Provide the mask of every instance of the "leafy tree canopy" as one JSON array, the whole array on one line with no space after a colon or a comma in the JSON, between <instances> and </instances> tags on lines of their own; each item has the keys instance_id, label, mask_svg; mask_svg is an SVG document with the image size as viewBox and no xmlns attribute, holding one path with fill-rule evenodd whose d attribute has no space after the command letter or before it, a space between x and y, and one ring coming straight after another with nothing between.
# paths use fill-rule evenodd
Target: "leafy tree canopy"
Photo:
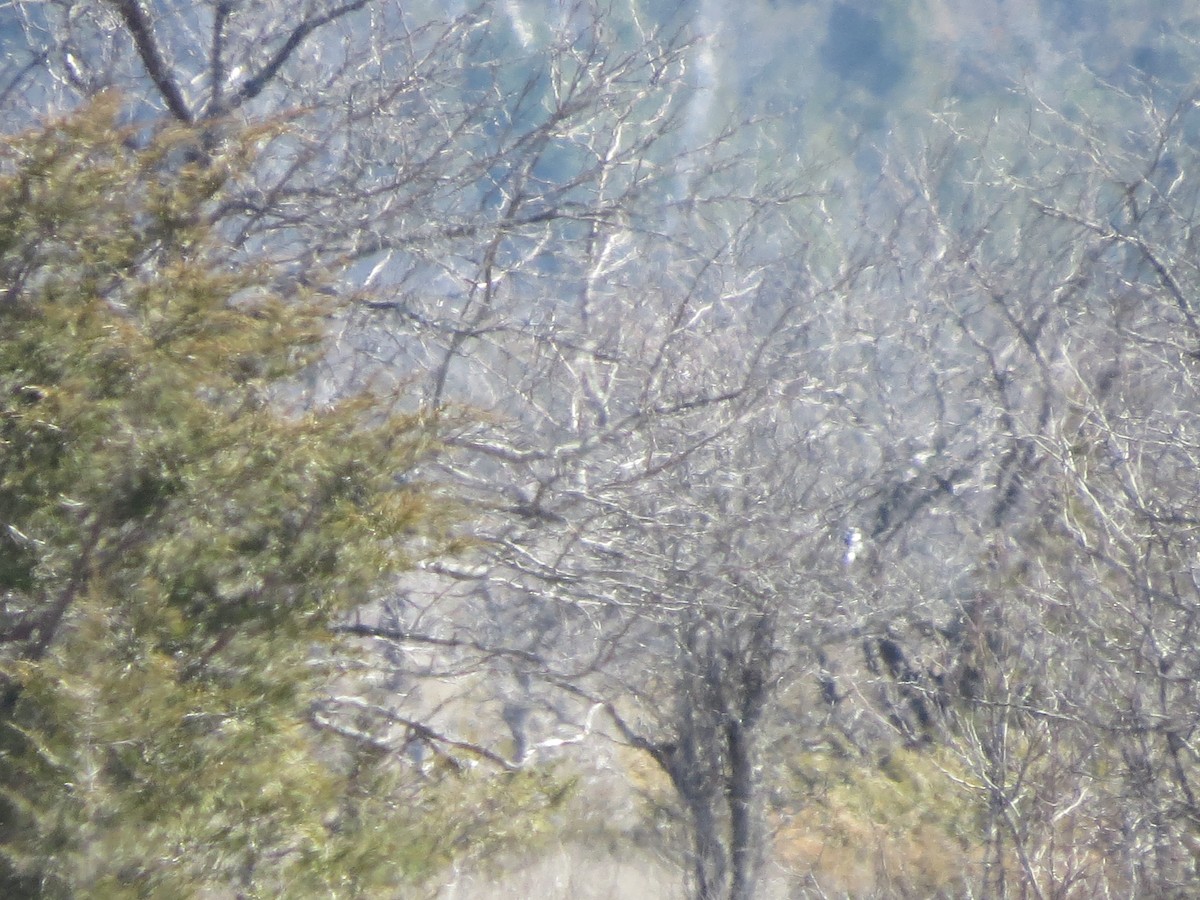
<instances>
[{"instance_id":1,"label":"leafy tree canopy","mask_svg":"<svg viewBox=\"0 0 1200 900\"><path fill-rule=\"evenodd\" d=\"M403 828L415 817L394 808L346 751L335 753L305 721L311 697L328 676L316 660L333 658L327 623L367 599L383 579L440 543L448 506L396 478L429 448L425 429L415 419L380 413L388 398L361 399L309 412L290 407L290 379L320 351L325 309L306 297L280 297L267 287L269 271L224 265L220 238L206 222L263 134L246 133L213 151L187 130L165 130L150 138L118 127L119 98L109 95L72 117L8 142L0 175L0 757L0 842L6 896L192 896L217 886L266 895L353 894L386 865L389 878L437 857ZM353 792L373 800L346 807Z\"/></svg>"}]
</instances>

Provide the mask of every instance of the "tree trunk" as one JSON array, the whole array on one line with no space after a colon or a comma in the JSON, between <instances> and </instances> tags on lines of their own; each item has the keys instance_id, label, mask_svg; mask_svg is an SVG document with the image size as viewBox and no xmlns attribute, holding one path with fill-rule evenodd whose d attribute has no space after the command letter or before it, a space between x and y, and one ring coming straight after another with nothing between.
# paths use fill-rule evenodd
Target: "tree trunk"
<instances>
[{"instance_id":1,"label":"tree trunk","mask_svg":"<svg viewBox=\"0 0 1200 900\"><path fill-rule=\"evenodd\" d=\"M730 767L728 793L732 864L729 895L730 900L749 900L753 897L761 858L754 804L755 791L752 752L749 742L749 734L740 721L734 721L727 727L727 741Z\"/></svg>"}]
</instances>

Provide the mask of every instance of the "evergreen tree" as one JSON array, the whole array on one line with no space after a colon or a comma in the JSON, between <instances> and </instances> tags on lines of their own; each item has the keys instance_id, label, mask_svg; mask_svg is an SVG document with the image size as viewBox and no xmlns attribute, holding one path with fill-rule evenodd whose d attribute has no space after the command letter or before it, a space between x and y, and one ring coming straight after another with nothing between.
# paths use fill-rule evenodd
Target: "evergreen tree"
<instances>
[{"instance_id":1,"label":"evergreen tree","mask_svg":"<svg viewBox=\"0 0 1200 900\"><path fill-rule=\"evenodd\" d=\"M118 126L120 99L109 94L74 116L8 142L0 175L0 728L0 892L7 896L193 896L215 890L267 896L353 895L444 860L434 816L396 800L397 773L365 751L336 747L308 723L308 710L337 654L327 626L440 541L447 506L399 479L428 448L427 432L414 418L380 413L389 398L376 396L313 411L298 408L295 376L320 353L326 310L307 296L279 296L266 287L271 271L225 265L220 238L206 222L262 135L244 134L212 149L187 129L166 129L151 137Z\"/></svg>"}]
</instances>

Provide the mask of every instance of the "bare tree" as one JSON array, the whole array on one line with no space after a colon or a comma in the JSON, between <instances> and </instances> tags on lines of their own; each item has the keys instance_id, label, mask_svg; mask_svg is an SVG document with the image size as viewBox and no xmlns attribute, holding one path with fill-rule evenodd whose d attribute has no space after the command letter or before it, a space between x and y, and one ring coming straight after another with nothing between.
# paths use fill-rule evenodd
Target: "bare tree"
<instances>
[{"instance_id":1,"label":"bare tree","mask_svg":"<svg viewBox=\"0 0 1200 900\"><path fill-rule=\"evenodd\" d=\"M955 590L930 622L911 622L900 641L910 660L908 682L939 705L940 736L959 752L963 782L983 808L985 848L975 881L986 896L1072 897L1113 891L1184 897L1196 886L1193 662L1195 505L1193 428L1195 184L1191 178L1192 95L1165 99L1156 89L1132 96L1104 86L1087 114L1031 99L1021 123L973 136L948 121L949 140L894 175L902 196L916 196L902 227L909 239L928 243L898 256L907 279L924 297L920 314L938 322L942 341L935 346L942 401L933 422L956 426L964 475L925 506L915 532L945 548L928 516L953 514L959 543L942 551L961 568ZM946 583L943 569L914 572L925 595ZM943 453L931 434L930 460Z\"/></svg>"},{"instance_id":2,"label":"bare tree","mask_svg":"<svg viewBox=\"0 0 1200 900\"><path fill-rule=\"evenodd\" d=\"M630 10L581 2L557 7L538 22L506 23L484 3L447 18L391 3L145 5L131 2L13 4L25 30L29 56L13 60L4 99L11 110L33 109L47 96L64 105L103 86L119 85L131 96L130 114L153 128L156 113L198 130L197 147L181 164L200 165L229 120L265 124L269 148L237 198L218 211L236 257L283 262L297 280L359 295L357 312L332 324L338 340L313 383L314 403L360 378L394 380L446 448L437 477L481 513L470 553L398 586L379 619L345 628L390 646L378 667L442 674L487 671L512 678L502 718L510 724L515 755L405 710L399 699L330 698L314 715L319 723L385 746L424 741L514 767L555 739L525 734L533 709L582 718L566 701L604 710L617 736L650 754L672 780L692 838L689 869L697 897L751 897L764 851L759 792L761 729L782 678L796 669L793 642L815 645L811 626L828 600L807 563L824 555L836 575L840 553L830 520L840 489L820 450L839 411L832 313L846 270L812 271L804 231L823 227L804 176L763 180L740 150L759 151L726 125L689 121L693 49L685 29L649 24Z\"/></svg>"},{"instance_id":3,"label":"bare tree","mask_svg":"<svg viewBox=\"0 0 1200 900\"><path fill-rule=\"evenodd\" d=\"M1065 897L1109 891L1183 897L1197 882L1196 707L1196 265L1195 104L1106 92L1091 118L1031 100L1020 123L973 136L950 117L917 157L886 153L879 181L855 186L842 169L817 171L770 144L758 123L717 120L699 37L683 22L650 21L634 4L402 4L377 0L277 3L62 0L5 4L3 24L26 36L3 68L0 101L11 124L113 85L126 92L131 122L194 128L197 140L174 163L201 167L232 123L260 128L266 152L217 217L233 263L269 258L293 281L353 297L352 311L330 321L330 353L290 399L317 405L369 381L421 418L442 452L421 476L462 500L474 517L461 554L387 587L347 630L371 646L376 685L323 700L313 720L379 747L474 755L505 769L528 764L553 748L602 735L644 751L670 782L686 837L678 851L695 897L752 898L769 852L767 763L830 728L866 759L893 746L950 748L961 787L981 811L980 853L966 876L979 895ZM423 674L460 687L509 732L503 738L464 729L463 703L411 688Z\"/></svg>"}]
</instances>

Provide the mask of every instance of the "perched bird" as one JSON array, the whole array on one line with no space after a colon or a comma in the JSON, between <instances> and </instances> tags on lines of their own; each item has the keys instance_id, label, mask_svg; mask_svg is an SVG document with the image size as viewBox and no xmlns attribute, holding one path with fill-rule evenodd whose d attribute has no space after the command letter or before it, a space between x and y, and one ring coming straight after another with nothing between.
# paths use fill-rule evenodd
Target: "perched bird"
<instances>
[{"instance_id":1,"label":"perched bird","mask_svg":"<svg viewBox=\"0 0 1200 900\"><path fill-rule=\"evenodd\" d=\"M857 527L851 527L845 531L843 540L845 545L844 564L847 567L853 564L861 551L863 546L863 535L861 530Z\"/></svg>"}]
</instances>

